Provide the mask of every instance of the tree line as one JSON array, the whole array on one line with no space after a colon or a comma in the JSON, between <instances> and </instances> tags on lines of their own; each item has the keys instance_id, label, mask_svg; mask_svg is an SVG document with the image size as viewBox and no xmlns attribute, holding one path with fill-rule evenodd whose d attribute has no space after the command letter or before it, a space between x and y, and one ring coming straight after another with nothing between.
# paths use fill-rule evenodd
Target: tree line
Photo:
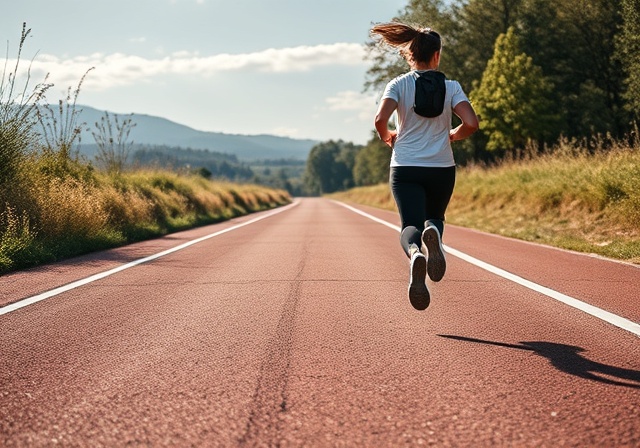
<instances>
[{"instance_id":1,"label":"tree line","mask_svg":"<svg viewBox=\"0 0 640 448\"><path fill-rule=\"evenodd\" d=\"M385 180L388 175L390 149L375 136L366 146L358 145L340 140L332 140L315 145L311 150L307 159L306 169L303 176L304 192L309 195L324 194L348 189L355 186L376 184Z\"/></svg>"},{"instance_id":2,"label":"tree line","mask_svg":"<svg viewBox=\"0 0 640 448\"><path fill-rule=\"evenodd\" d=\"M599 135L621 140L629 135L640 117L640 0L452 0L410 0L395 19L408 23L437 30L444 37L440 70L450 79L458 79L481 119L481 129L472 138L454 145L455 160L462 165L475 161L492 162L525 147L541 149L557 142L560 137L587 141ZM317 146L309 156L305 183L316 192L327 192L340 185L365 185L387 181L389 152L374 136L364 147L355 150L342 142L327 142ZM368 55L371 65L366 75L365 88L380 93L388 81L409 70L407 63L397 54L387 51L371 40L368 44ZM319 179L320 167L330 165L323 159L330 153L336 157L331 168L324 168L336 178L331 181ZM345 166L351 166L351 177L344 175Z\"/></svg>"},{"instance_id":3,"label":"tree line","mask_svg":"<svg viewBox=\"0 0 640 448\"><path fill-rule=\"evenodd\" d=\"M254 174L250 167L240 162L235 155L213 151L188 148L175 147L164 145L141 145L132 153L132 165L137 166L143 166L160 167L168 169L188 171L192 170L206 177L221 178L238 181L247 181L252 178Z\"/></svg>"}]
</instances>

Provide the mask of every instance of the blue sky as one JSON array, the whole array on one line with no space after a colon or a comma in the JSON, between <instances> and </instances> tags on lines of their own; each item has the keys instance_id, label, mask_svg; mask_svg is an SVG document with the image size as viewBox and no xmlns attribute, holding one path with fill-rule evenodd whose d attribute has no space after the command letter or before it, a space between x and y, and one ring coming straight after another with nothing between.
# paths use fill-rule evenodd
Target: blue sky
<instances>
[{"instance_id":1,"label":"blue sky","mask_svg":"<svg viewBox=\"0 0 640 448\"><path fill-rule=\"evenodd\" d=\"M156 115L202 130L239 134L270 134L322 140L336 139L364 143L370 139L378 92L362 92L368 62L363 60L363 49L371 24L390 20L405 6L406 0L52 0L1 0L0 38L9 45L9 58L15 57L22 23L26 22L32 33L22 54L28 60L35 56L31 75L33 82L41 81L47 73L55 85L46 96L53 102L63 97L68 87L75 87L83 74L91 67L78 99L79 103L113 112Z\"/></svg>"}]
</instances>

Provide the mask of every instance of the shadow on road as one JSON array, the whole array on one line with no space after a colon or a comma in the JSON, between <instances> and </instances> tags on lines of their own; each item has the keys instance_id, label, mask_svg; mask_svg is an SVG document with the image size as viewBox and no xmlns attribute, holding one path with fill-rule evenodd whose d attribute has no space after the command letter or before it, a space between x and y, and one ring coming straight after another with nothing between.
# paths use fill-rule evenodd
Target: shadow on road
<instances>
[{"instance_id":1,"label":"shadow on road","mask_svg":"<svg viewBox=\"0 0 640 448\"><path fill-rule=\"evenodd\" d=\"M579 353L586 350L580 347L548 342L535 341L531 342L519 342L519 344L512 344L451 335L437 335L440 337L462 341L491 345L509 348L532 351L538 355L547 358L554 367L561 371L578 377L603 383L640 389L640 371L612 366L587 359Z\"/></svg>"}]
</instances>

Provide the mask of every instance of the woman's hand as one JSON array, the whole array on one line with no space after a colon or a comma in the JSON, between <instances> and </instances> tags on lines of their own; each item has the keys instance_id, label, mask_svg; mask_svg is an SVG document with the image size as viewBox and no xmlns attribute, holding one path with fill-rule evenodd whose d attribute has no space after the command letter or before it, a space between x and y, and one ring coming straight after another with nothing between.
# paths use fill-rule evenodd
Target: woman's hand
<instances>
[{"instance_id":1,"label":"woman's hand","mask_svg":"<svg viewBox=\"0 0 640 448\"><path fill-rule=\"evenodd\" d=\"M384 143L391 148L393 148L395 144L395 142L397 138L397 131L388 131L388 135L390 135L385 139L383 139Z\"/></svg>"}]
</instances>

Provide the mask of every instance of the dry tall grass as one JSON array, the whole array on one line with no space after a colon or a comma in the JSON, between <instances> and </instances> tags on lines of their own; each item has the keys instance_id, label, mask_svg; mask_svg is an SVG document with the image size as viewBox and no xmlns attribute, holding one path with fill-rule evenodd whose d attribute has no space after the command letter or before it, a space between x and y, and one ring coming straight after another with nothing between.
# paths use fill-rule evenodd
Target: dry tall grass
<instances>
[{"instance_id":1,"label":"dry tall grass","mask_svg":"<svg viewBox=\"0 0 640 448\"><path fill-rule=\"evenodd\" d=\"M588 150L586 144L563 141L546 153L513 158L493 167L475 166L458 169L456 188L447 213L447 222L503 235L589 253L640 263L640 145L637 141L632 145L608 141L606 149ZM338 198L392 210L396 209L386 184L352 190L334 196Z\"/></svg>"},{"instance_id":2,"label":"dry tall grass","mask_svg":"<svg viewBox=\"0 0 640 448\"><path fill-rule=\"evenodd\" d=\"M29 166L23 166L22 177L9 194L5 191L4 204L0 211L0 272L20 268L143 239L194 226L216 222L236 216L289 203L291 199L287 192L250 185L211 181L198 176L186 176L164 171L136 171L112 175L94 171L88 166L80 165L68 160L66 174L60 175L61 169L51 171L43 160L32 158Z\"/></svg>"}]
</instances>

